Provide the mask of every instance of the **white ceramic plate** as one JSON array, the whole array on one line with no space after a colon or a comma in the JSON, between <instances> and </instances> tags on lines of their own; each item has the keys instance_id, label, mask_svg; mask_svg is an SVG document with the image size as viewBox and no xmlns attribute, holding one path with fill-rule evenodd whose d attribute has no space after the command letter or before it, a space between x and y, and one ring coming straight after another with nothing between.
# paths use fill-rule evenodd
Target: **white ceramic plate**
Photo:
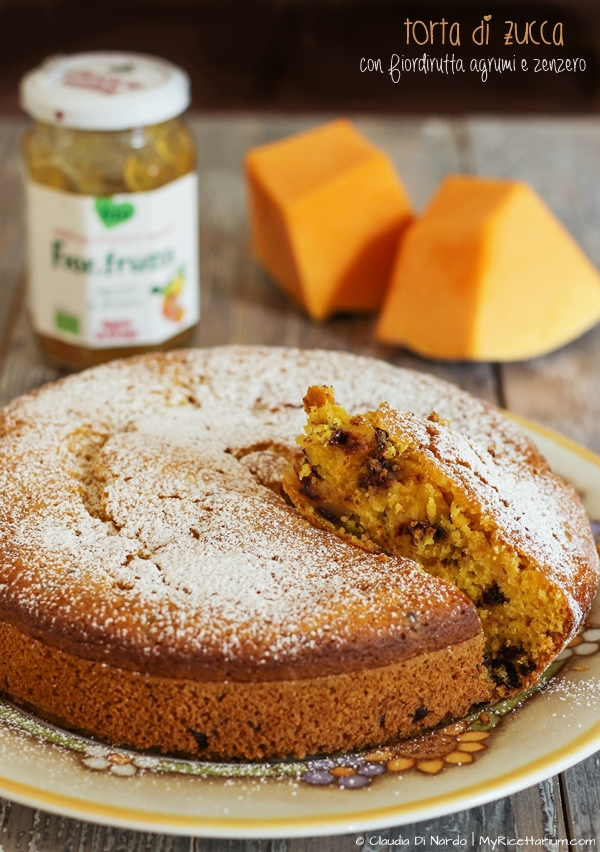
<instances>
[{"instance_id":1,"label":"white ceramic plate","mask_svg":"<svg viewBox=\"0 0 600 852\"><path fill-rule=\"evenodd\" d=\"M389 755L370 756L367 764L341 760L311 767L318 773L308 778L332 781L328 770L335 769L333 782L322 786L308 783L296 774L297 766L233 768L182 761L162 761L95 745L38 723L35 719L0 704L0 794L18 802L82 819L150 831L235 838L308 836L356 832L417 821L472 807L523 789L578 762L600 748L600 726L597 709L600 692L600 654L594 654L600 634L600 602L595 604L587 634L592 641L583 640L550 686L514 712L508 713L491 733L465 737L459 730L449 746L445 739L443 769L433 776L423 770L440 768L434 760L414 760L411 768L400 770L412 760L396 756L396 763L389 763ZM549 459L554 469L575 485L581 494L592 519L600 521L600 457L534 424L519 421ZM341 781L338 773L347 771L364 780L356 782ZM342 788L339 783L367 784L359 788ZM277 771L293 774L282 777L267 776ZM247 777L227 777L240 772L250 773ZM359 774L380 771L378 776Z\"/></svg>"}]
</instances>

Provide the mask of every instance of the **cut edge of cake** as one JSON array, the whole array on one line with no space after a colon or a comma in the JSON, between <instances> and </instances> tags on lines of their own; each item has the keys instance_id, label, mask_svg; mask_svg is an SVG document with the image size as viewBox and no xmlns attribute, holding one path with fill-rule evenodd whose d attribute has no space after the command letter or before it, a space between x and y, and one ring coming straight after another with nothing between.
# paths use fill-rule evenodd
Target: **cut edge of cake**
<instances>
[{"instance_id":1,"label":"cut edge of cake","mask_svg":"<svg viewBox=\"0 0 600 852\"><path fill-rule=\"evenodd\" d=\"M498 697L515 694L533 684L572 636L584 616L573 607L571 599L542 562L536 561L534 548L519 547L512 530L503 530L502 517L510 511L512 493L500 494L504 483L509 493L536 471L517 471L515 481L496 463L492 451L486 460L476 453L466 437L452 430L449 423L433 413L426 419L395 411L384 403L377 410L353 416L336 404L332 388L310 387L304 401L309 423L299 440L304 456L284 474L284 489L296 507L316 525L331 530L364 548L415 559L429 574L451 581L476 605L486 638L485 661L489 683ZM540 478L554 476L547 470L537 472Z\"/></svg>"}]
</instances>

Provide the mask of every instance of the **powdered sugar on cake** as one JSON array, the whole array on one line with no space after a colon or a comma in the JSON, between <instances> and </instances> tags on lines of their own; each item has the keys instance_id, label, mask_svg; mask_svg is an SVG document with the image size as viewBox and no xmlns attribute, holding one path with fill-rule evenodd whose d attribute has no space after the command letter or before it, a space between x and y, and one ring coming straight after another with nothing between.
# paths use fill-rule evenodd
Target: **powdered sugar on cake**
<instances>
[{"instance_id":1,"label":"powdered sugar on cake","mask_svg":"<svg viewBox=\"0 0 600 852\"><path fill-rule=\"evenodd\" d=\"M339 403L352 412L374 409L385 399L392 407L426 417L433 409L472 441L455 441L445 429L446 451L468 465L473 487L492 470L498 497L491 509L519 543L535 552L555 577L569 583L594 560L591 534L574 541L569 530L585 527L585 515L569 488L553 476L528 439L493 408L440 381L349 354L229 347L167 354L114 363L65 380L14 402L3 414L0 445L0 532L3 560L0 576L0 616L29 634L69 651L77 643L80 654L127 668L178 677L247 679L310 676L317 661L320 673L353 671L361 654L369 654L369 665L384 665L400 656L444 647L463 619L467 636L476 633L461 594L431 578L408 561L366 553L305 522L276 491L277 465L296 452L295 439L304 425L302 398L309 384L334 385ZM429 647L421 647L415 624L427 624L441 604L449 612L447 635L441 625ZM364 645L356 650L357 623L366 625ZM387 642L378 644L378 623Z\"/></svg>"}]
</instances>

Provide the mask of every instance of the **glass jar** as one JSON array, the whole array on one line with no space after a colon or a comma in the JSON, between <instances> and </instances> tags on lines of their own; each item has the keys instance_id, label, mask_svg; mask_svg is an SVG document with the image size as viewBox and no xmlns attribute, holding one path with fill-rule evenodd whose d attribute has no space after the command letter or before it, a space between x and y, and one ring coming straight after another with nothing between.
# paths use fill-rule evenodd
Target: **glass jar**
<instances>
[{"instance_id":1,"label":"glass jar","mask_svg":"<svg viewBox=\"0 0 600 852\"><path fill-rule=\"evenodd\" d=\"M179 114L189 105L189 82L184 72L167 62L139 55L102 53L82 54L50 60L22 80L21 99L23 107L36 121L22 139L27 179L29 251L29 306L36 337L45 355L55 364L68 369L81 369L113 358L187 345L199 320L198 230L196 156L193 138Z\"/></svg>"}]
</instances>

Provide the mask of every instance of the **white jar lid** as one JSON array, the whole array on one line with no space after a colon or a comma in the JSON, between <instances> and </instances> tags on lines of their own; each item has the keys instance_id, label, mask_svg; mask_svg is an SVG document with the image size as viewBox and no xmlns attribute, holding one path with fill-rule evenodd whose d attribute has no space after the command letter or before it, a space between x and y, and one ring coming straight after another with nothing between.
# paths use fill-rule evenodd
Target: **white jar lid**
<instances>
[{"instance_id":1,"label":"white jar lid","mask_svg":"<svg viewBox=\"0 0 600 852\"><path fill-rule=\"evenodd\" d=\"M183 70L165 60L141 54L109 52L90 52L50 58L22 79L20 90L21 107L33 118L50 124L80 129L119 130L155 124L172 118L182 113L190 103L190 85L188 76Z\"/></svg>"}]
</instances>

